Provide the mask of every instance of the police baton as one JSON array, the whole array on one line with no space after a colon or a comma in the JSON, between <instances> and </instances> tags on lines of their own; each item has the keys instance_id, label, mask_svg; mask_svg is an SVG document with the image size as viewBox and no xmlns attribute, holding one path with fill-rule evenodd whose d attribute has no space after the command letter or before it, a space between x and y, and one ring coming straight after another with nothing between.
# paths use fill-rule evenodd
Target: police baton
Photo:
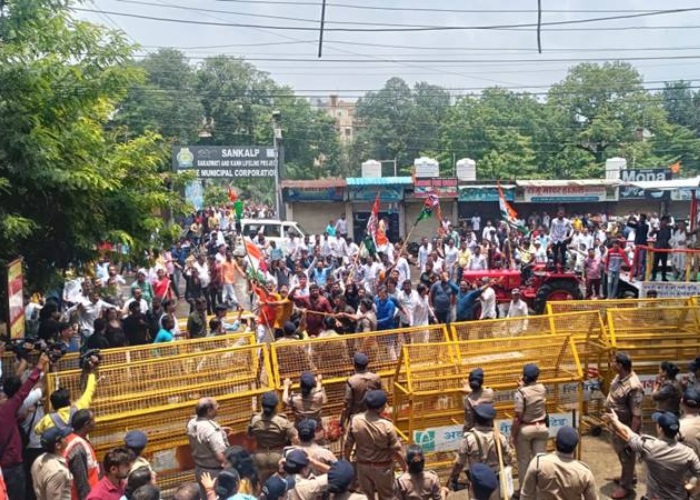
<instances>
[{"instance_id":1,"label":"police baton","mask_svg":"<svg viewBox=\"0 0 700 500\"><path fill-rule=\"evenodd\" d=\"M496 420L493 420L493 428L499 465L499 480L500 484L501 496L503 500L508 500L507 485L505 475L505 470L502 447L501 444L501 436Z\"/></svg>"}]
</instances>

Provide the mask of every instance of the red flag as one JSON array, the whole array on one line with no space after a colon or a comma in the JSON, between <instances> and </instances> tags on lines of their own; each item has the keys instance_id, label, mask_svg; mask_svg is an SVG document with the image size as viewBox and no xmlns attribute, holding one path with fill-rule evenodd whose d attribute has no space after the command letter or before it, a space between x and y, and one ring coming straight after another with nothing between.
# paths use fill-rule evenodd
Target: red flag
<instances>
[{"instance_id":1,"label":"red flag","mask_svg":"<svg viewBox=\"0 0 700 500\"><path fill-rule=\"evenodd\" d=\"M238 198L234 190L229 186L228 189L228 197L230 201L231 202L235 202Z\"/></svg>"}]
</instances>

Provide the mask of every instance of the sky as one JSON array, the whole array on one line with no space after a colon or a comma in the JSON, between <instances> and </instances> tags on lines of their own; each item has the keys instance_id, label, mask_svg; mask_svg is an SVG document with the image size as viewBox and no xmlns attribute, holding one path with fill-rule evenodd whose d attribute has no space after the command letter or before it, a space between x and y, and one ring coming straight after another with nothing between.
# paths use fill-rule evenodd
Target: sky
<instances>
[{"instance_id":1,"label":"sky","mask_svg":"<svg viewBox=\"0 0 700 500\"><path fill-rule=\"evenodd\" d=\"M378 90L391 77L398 76L410 83L425 81L451 89L455 96L494 86L541 93L566 76L567 68L585 60L628 59L642 73L650 89L662 88L664 81L679 80L700 81L700 3L689 0L542 0L542 55L537 52L537 0L328 0L322 59L318 59L321 0L94 0L82 2L75 16L122 30L140 47L140 55L164 46L181 49L194 65L209 55L224 54L245 58L279 82L291 86L300 94L320 98L334 93L344 99L356 99L367 91ZM696 9L683 12L573 24L550 25L546 23L618 16L632 16L670 9ZM179 23L123 16L119 14L183 20ZM441 30L415 31L414 27L437 27ZM492 29L516 24L521 28ZM482 26L490 29L451 29ZM278 29L292 27L305 28L301 30Z\"/></svg>"}]
</instances>

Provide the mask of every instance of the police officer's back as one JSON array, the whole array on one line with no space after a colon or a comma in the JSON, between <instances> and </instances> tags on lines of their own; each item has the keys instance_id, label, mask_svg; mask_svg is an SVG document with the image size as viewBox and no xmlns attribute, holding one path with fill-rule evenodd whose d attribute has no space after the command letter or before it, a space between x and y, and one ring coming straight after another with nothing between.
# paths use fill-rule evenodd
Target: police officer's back
<instances>
[{"instance_id":1,"label":"police officer's back","mask_svg":"<svg viewBox=\"0 0 700 500\"><path fill-rule=\"evenodd\" d=\"M345 426L351 416L366 411L367 407L365 401L365 396L369 391L382 389L382 385L380 377L376 374L368 371L369 358L365 353L357 352L353 358L354 367L356 373L349 378L346 387L343 414L341 418L341 424Z\"/></svg>"},{"instance_id":2,"label":"police officer's back","mask_svg":"<svg viewBox=\"0 0 700 500\"><path fill-rule=\"evenodd\" d=\"M464 401L464 431L470 430L474 425L474 421L473 408L483 403L493 403L494 397L494 390L488 387L483 387L484 379L484 372L480 367L471 371L468 379L463 390L466 394Z\"/></svg>"},{"instance_id":3,"label":"police officer's back","mask_svg":"<svg viewBox=\"0 0 700 500\"><path fill-rule=\"evenodd\" d=\"M284 416L276 413L276 408L280 400L274 390L263 394L261 400L262 412L253 416L248 427L248 435L256 440L257 449L253 459L262 483L278 469L278 464L282 456L282 451L285 446L297 442L297 432L292 423Z\"/></svg>"},{"instance_id":4,"label":"police officer's back","mask_svg":"<svg viewBox=\"0 0 700 500\"><path fill-rule=\"evenodd\" d=\"M575 429L568 427L563 427L557 432L556 441L556 452L549 454L539 454L531 461L527 471L523 473L524 478L520 496L520 500L597 500L596 484L592 473L586 465L574 458L574 453L579 441L579 436Z\"/></svg>"},{"instance_id":5,"label":"police officer's back","mask_svg":"<svg viewBox=\"0 0 700 500\"><path fill-rule=\"evenodd\" d=\"M440 480L437 474L433 471L424 471L425 457L422 448L416 445L410 445L407 451L406 460L409 469L397 478L396 493L397 500L443 500L446 496L446 491L440 485Z\"/></svg>"}]
</instances>

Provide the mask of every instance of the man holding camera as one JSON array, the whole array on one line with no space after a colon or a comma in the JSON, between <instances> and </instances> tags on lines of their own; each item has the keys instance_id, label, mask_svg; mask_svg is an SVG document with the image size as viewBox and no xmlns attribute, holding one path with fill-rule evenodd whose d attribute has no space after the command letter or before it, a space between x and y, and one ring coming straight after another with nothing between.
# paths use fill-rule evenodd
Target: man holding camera
<instances>
[{"instance_id":1,"label":"man holding camera","mask_svg":"<svg viewBox=\"0 0 700 500\"><path fill-rule=\"evenodd\" d=\"M22 442L16 418L17 413L31 390L37 383L42 373L48 369L49 363L49 358L47 354L42 354L35 368L27 379L14 394L6 394L8 400L0 406L0 467L3 471L7 488L9 500L25 500L26 477L23 465Z\"/></svg>"},{"instance_id":2,"label":"man holding camera","mask_svg":"<svg viewBox=\"0 0 700 500\"><path fill-rule=\"evenodd\" d=\"M86 387L80 398L71 405L70 394L68 390L64 388L59 389L53 392L50 396L50 401L54 411L44 416L34 428L34 432L40 435L46 430L54 426L61 428L69 428L71 419L78 410L89 408L96 389L97 382L96 373L100 360L99 351L88 351L82 356L81 365L88 374Z\"/></svg>"}]
</instances>

